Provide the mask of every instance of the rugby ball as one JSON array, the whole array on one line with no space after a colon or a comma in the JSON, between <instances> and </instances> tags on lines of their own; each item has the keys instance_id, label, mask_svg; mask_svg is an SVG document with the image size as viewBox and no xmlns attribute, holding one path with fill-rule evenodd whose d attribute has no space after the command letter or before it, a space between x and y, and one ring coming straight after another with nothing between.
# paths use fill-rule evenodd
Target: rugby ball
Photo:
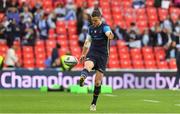
<instances>
[{"instance_id":1,"label":"rugby ball","mask_svg":"<svg viewBox=\"0 0 180 114\"><path fill-rule=\"evenodd\" d=\"M71 66L75 66L78 62L78 60L75 56L69 55L65 57L64 62L66 65Z\"/></svg>"}]
</instances>

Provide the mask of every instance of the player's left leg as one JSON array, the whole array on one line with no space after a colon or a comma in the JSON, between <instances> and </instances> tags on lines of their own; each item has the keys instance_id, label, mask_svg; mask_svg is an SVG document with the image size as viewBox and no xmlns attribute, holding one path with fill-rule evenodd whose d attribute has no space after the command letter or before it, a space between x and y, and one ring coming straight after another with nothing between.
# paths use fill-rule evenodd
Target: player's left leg
<instances>
[{"instance_id":1,"label":"player's left leg","mask_svg":"<svg viewBox=\"0 0 180 114\"><path fill-rule=\"evenodd\" d=\"M94 62L90 60L86 61L85 62L84 68L81 72L80 81L80 85L81 87L84 86L84 82L89 73L94 66Z\"/></svg>"},{"instance_id":2,"label":"player's left leg","mask_svg":"<svg viewBox=\"0 0 180 114\"><path fill-rule=\"evenodd\" d=\"M95 80L95 84L93 98L90 108L91 111L95 111L96 109L96 103L101 90L101 84L103 77L103 73L97 70L96 73Z\"/></svg>"}]
</instances>

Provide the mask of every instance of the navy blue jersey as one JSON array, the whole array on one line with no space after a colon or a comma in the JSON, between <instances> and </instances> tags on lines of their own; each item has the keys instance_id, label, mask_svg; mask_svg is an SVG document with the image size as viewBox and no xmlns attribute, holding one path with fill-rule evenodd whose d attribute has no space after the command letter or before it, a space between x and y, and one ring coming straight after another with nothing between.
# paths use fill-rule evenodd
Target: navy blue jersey
<instances>
[{"instance_id":1,"label":"navy blue jersey","mask_svg":"<svg viewBox=\"0 0 180 114\"><path fill-rule=\"evenodd\" d=\"M107 31L111 31L110 27L107 24L103 23L100 26L96 27L90 26L89 29L89 34L91 37L91 44L90 48L89 53L96 54L104 56L108 56L109 52L109 42L110 44L109 40L105 34Z\"/></svg>"}]
</instances>

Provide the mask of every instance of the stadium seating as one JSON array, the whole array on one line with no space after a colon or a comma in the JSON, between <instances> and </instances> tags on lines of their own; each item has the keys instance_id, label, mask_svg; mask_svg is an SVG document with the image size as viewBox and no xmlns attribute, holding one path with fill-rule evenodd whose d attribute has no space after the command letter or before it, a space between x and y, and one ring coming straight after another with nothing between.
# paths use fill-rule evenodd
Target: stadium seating
<instances>
[{"instance_id":1,"label":"stadium seating","mask_svg":"<svg viewBox=\"0 0 180 114\"><path fill-rule=\"evenodd\" d=\"M48 40L37 40L34 47L25 46L21 46L20 41L15 41L14 44L18 47L20 47L16 52L19 58L22 63L24 68L45 68L45 63L44 65L46 59L51 56L52 49L56 46L56 43L58 43L62 46L59 50L59 54L62 55L66 54L67 52L71 52L71 54L79 58L81 54L81 48L78 43L77 25L77 21L73 20L67 21L57 20L56 25L56 29L49 29ZM107 23L112 27L118 25L124 28L128 28L131 22L136 22L139 29L142 32L147 28L154 26L157 22L162 21L168 17L169 14L172 18L174 22L177 20L180 13L180 9L175 7L171 7L168 9L157 8L153 7L154 0L146 0L146 8L134 9L132 8L132 4L133 0L118 0L112 1L104 0L100 0L100 6L102 10L103 16ZM127 45L125 41L121 40L117 40L115 46L110 47L110 53L108 67L113 68L132 69L130 68L139 69L176 69L176 60L171 58L169 62L165 61L165 50L161 47L150 47L134 48L130 49ZM51 12L55 7L57 3L55 3L51 0L35 0L42 4L43 8L46 12ZM87 2L88 7L94 7L94 0L75 0L76 6L82 6L83 2ZM0 41L0 55L5 56L8 48L5 42ZM30 3L31 7L35 7L35 1L33 0L26 0L27 3ZM0 13L0 23L3 18L5 14ZM82 68L84 64L78 64L75 68ZM20 6L22 6L24 0L19 0Z\"/></svg>"}]
</instances>

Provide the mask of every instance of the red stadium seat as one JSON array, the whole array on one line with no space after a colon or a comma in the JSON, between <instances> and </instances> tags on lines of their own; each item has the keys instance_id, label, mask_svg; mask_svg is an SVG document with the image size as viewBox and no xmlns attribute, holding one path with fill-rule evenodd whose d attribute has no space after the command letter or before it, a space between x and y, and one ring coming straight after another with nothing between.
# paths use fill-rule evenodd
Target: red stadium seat
<instances>
[{"instance_id":1,"label":"red stadium seat","mask_svg":"<svg viewBox=\"0 0 180 114\"><path fill-rule=\"evenodd\" d=\"M180 15L180 9L176 7L171 7L169 10L171 19L175 22L178 20L178 16Z\"/></svg>"},{"instance_id":2,"label":"red stadium seat","mask_svg":"<svg viewBox=\"0 0 180 114\"><path fill-rule=\"evenodd\" d=\"M46 45L47 57L51 56L52 51L55 46L56 46L56 41L54 40L46 40Z\"/></svg>"},{"instance_id":3,"label":"red stadium seat","mask_svg":"<svg viewBox=\"0 0 180 114\"><path fill-rule=\"evenodd\" d=\"M56 41L54 40L46 40L46 48L54 48L56 45Z\"/></svg>"},{"instance_id":4,"label":"red stadium seat","mask_svg":"<svg viewBox=\"0 0 180 114\"><path fill-rule=\"evenodd\" d=\"M36 60L45 60L46 58L45 53L41 53L34 55L36 56Z\"/></svg>"},{"instance_id":5,"label":"red stadium seat","mask_svg":"<svg viewBox=\"0 0 180 114\"><path fill-rule=\"evenodd\" d=\"M59 35L66 35L67 33L66 29L61 27L57 27L56 29L56 33Z\"/></svg>"},{"instance_id":6,"label":"red stadium seat","mask_svg":"<svg viewBox=\"0 0 180 114\"><path fill-rule=\"evenodd\" d=\"M143 21L147 23L147 16L145 15L138 15L136 18L138 22L139 22Z\"/></svg>"},{"instance_id":7,"label":"red stadium seat","mask_svg":"<svg viewBox=\"0 0 180 114\"><path fill-rule=\"evenodd\" d=\"M146 11L145 8L140 8L135 10L137 15L139 16L140 15L146 15Z\"/></svg>"},{"instance_id":8,"label":"red stadium seat","mask_svg":"<svg viewBox=\"0 0 180 114\"><path fill-rule=\"evenodd\" d=\"M44 43L45 45L44 40L37 40L35 45L39 47L44 47Z\"/></svg>"},{"instance_id":9,"label":"red stadium seat","mask_svg":"<svg viewBox=\"0 0 180 114\"><path fill-rule=\"evenodd\" d=\"M61 55L61 56L66 54L70 52L70 49L68 48L61 47L59 50L59 55Z\"/></svg>"},{"instance_id":10,"label":"red stadium seat","mask_svg":"<svg viewBox=\"0 0 180 114\"><path fill-rule=\"evenodd\" d=\"M74 35L78 34L77 33L77 28L72 28L74 27L70 28L69 26L68 31L68 33Z\"/></svg>"},{"instance_id":11,"label":"red stadium seat","mask_svg":"<svg viewBox=\"0 0 180 114\"><path fill-rule=\"evenodd\" d=\"M128 8L132 6L132 0L123 0L123 6L124 8Z\"/></svg>"},{"instance_id":12,"label":"red stadium seat","mask_svg":"<svg viewBox=\"0 0 180 114\"><path fill-rule=\"evenodd\" d=\"M48 38L51 39L55 39L56 36L55 31L54 29L49 29L49 33Z\"/></svg>"},{"instance_id":13,"label":"red stadium seat","mask_svg":"<svg viewBox=\"0 0 180 114\"><path fill-rule=\"evenodd\" d=\"M118 25L124 29L127 28L126 24L124 20L113 20L116 22L113 22L117 25Z\"/></svg>"},{"instance_id":14,"label":"red stadium seat","mask_svg":"<svg viewBox=\"0 0 180 114\"><path fill-rule=\"evenodd\" d=\"M172 69L177 69L176 60L177 59L170 59L169 64L169 68Z\"/></svg>"},{"instance_id":15,"label":"red stadium seat","mask_svg":"<svg viewBox=\"0 0 180 114\"><path fill-rule=\"evenodd\" d=\"M131 59L134 61L138 60L136 61L142 61L142 57L141 53L137 54L139 53L134 54L136 53L132 54L131 52Z\"/></svg>"},{"instance_id":16,"label":"red stadium seat","mask_svg":"<svg viewBox=\"0 0 180 114\"><path fill-rule=\"evenodd\" d=\"M26 54L26 53L29 54L29 53L33 54L33 47L29 46L23 46L22 49L23 49L23 53Z\"/></svg>"},{"instance_id":17,"label":"red stadium seat","mask_svg":"<svg viewBox=\"0 0 180 114\"><path fill-rule=\"evenodd\" d=\"M121 47L123 48L119 48L118 51L119 54L128 54L129 52L129 48L127 47Z\"/></svg>"},{"instance_id":18,"label":"red stadium seat","mask_svg":"<svg viewBox=\"0 0 180 114\"><path fill-rule=\"evenodd\" d=\"M156 69L157 68L156 65L155 61L151 60L152 61L148 60L143 62L145 62L145 68L148 69Z\"/></svg>"},{"instance_id":19,"label":"red stadium seat","mask_svg":"<svg viewBox=\"0 0 180 114\"><path fill-rule=\"evenodd\" d=\"M120 60L130 60L130 56L128 52L127 54L120 54Z\"/></svg>"},{"instance_id":20,"label":"red stadium seat","mask_svg":"<svg viewBox=\"0 0 180 114\"><path fill-rule=\"evenodd\" d=\"M129 60L121 60L120 64L121 66L121 68L126 69L131 69L132 68L131 63L131 61Z\"/></svg>"},{"instance_id":21,"label":"red stadium seat","mask_svg":"<svg viewBox=\"0 0 180 114\"><path fill-rule=\"evenodd\" d=\"M36 67L39 68L45 68L45 60L41 59L37 59L36 62Z\"/></svg>"},{"instance_id":22,"label":"red stadium seat","mask_svg":"<svg viewBox=\"0 0 180 114\"><path fill-rule=\"evenodd\" d=\"M152 54L153 52L153 48L151 47L143 47L142 50L143 54Z\"/></svg>"},{"instance_id":23,"label":"red stadium seat","mask_svg":"<svg viewBox=\"0 0 180 114\"><path fill-rule=\"evenodd\" d=\"M111 60L109 63L109 68L120 68L119 61L115 60Z\"/></svg>"},{"instance_id":24,"label":"red stadium seat","mask_svg":"<svg viewBox=\"0 0 180 114\"><path fill-rule=\"evenodd\" d=\"M144 69L144 66L143 61L139 60L134 60L136 61L132 61L133 67L135 69Z\"/></svg>"},{"instance_id":25,"label":"red stadium seat","mask_svg":"<svg viewBox=\"0 0 180 114\"><path fill-rule=\"evenodd\" d=\"M138 27L141 32L141 33L145 31L144 30L148 28L147 21L145 20L146 21L140 20L142 21L138 21L137 24Z\"/></svg>"},{"instance_id":26,"label":"red stadium seat","mask_svg":"<svg viewBox=\"0 0 180 114\"><path fill-rule=\"evenodd\" d=\"M154 55L153 54L149 54L147 53L143 55L145 61L151 60L149 61L154 61Z\"/></svg>"},{"instance_id":27,"label":"red stadium seat","mask_svg":"<svg viewBox=\"0 0 180 114\"><path fill-rule=\"evenodd\" d=\"M109 57L110 62L112 60L118 60L118 54L110 54Z\"/></svg>"},{"instance_id":28,"label":"red stadium seat","mask_svg":"<svg viewBox=\"0 0 180 114\"><path fill-rule=\"evenodd\" d=\"M35 67L34 64L34 60L31 59L31 60L28 59L23 61L24 68L34 68Z\"/></svg>"},{"instance_id":29,"label":"red stadium seat","mask_svg":"<svg viewBox=\"0 0 180 114\"><path fill-rule=\"evenodd\" d=\"M158 13L160 21L162 21L166 19L168 15L168 10L167 9L159 8L158 9Z\"/></svg>"},{"instance_id":30,"label":"red stadium seat","mask_svg":"<svg viewBox=\"0 0 180 114\"><path fill-rule=\"evenodd\" d=\"M110 53L116 53L117 55L117 47L115 46L111 46L110 49Z\"/></svg>"},{"instance_id":31,"label":"red stadium seat","mask_svg":"<svg viewBox=\"0 0 180 114\"><path fill-rule=\"evenodd\" d=\"M80 55L81 54L81 50L80 47L72 47L70 48L72 55L77 55L75 54Z\"/></svg>"},{"instance_id":32,"label":"red stadium seat","mask_svg":"<svg viewBox=\"0 0 180 114\"><path fill-rule=\"evenodd\" d=\"M146 2L146 6L151 7L154 5L154 0L146 0L145 4Z\"/></svg>"},{"instance_id":33,"label":"red stadium seat","mask_svg":"<svg viewBox=\"0 0 180 114\"><path fill-rule=\"evenodd\" d=\"M83 7L83 2L84 4L85 0L75 0L77 6L81 7L82 5Z\"/></svg>"},{"instance_id":34,"label":"red stadium seat","mask_svg":"<svg viewBox=\"0 0 180 114\"><path fill-rule=\"evenodd\" d=\"M5 13L0 13L0 22L3 20L4 14Z\"/></svg>"},{"instance_id":35,"label":"red stadium seat","mask_svg":"<svg viewBox=\"0 0 180 114\"><path fill-rule=\"evenodd\" d=\"M77 21L75 20L72 20L68 21L68 27L71 28L76 28L77 26Z\"/></svg>"},{"instance_id":36,"label":"red stadium seat","mask_svg":"<svg viewBox=\"0 0 180 114\"><path fill-rule=\"evenodd\" d=\"M165 55L166 57L165 51L163 47L154 47L154 49L156 61L160 61L165 60Z\"/></svg>"},{"instance_id":37,"label":"red stadium seat","mask_svg":"<svg viewBox=\"0 0 180 114\"><path fill-rule=\"evenodd\" d=\"M107 1L100 1L100 5L103 9L109 7L110 7L109 2Z\"/></svg>"},{"instance_id":38,"label":"red stadium seat","mask_svg":"<svg viewBox=\"0 0 180 114\"><path fill-rule=\"evenodd\" d=\"M44 8L48 7L52 7L52 0L43 0L43 7L46 7Z\"/></svg>"},{"instance_id":39,"label":"red stadium seat","mask_svg":"<svg viewBox=\"0 0 180 114\"><path fill-rule=\"evenodd\" d=\"M146 8L147 14L148 16L152 15L156 15L157 13L157 12L156 8L152 7L148 7Z\"/></svg>"},{"instance_id":40,"label":"red stadium seat","mask_svg":"<svg viewBox=\"0 0 180 114\"><path fill-rule=\"evenodd\" d=\"M78 42L78 35L73 34L69 34L69 40L77 40Z\"/></svg>"},{"instance_id":41,"label":"red stadium seat","mask_svg":"<svg viewBox=\"0 0 180 114\"><path fill-rule=\"evenodd\" d=\"M57 40L57 43L60 44L61 47L66 47L67 49L68 45L68 42L65 40Z\"/></svg>"},{"instance_id":42,"label":"red stadium seat","mask_svg":"<svg viewBox=\"0 0 180 114\"><path fill-rule=\"evenodd\" d=\"M67 41L67 36L65 35L58 35L57 38L58 41Z\"/></svg>"},{"instance_id":43,"label":"red stadium seat","mask_svg":"<svg viewBox=\"0 0 180 114\"><path fill-rule=\"evenodd\" d=\"M41 53L45 53L45 48L44 47L36 46L35 47L35 54Z\"/></svg>"},{"instance_id":44,"label":"red stadium seat","mask_svg":"<svg viewBox=\"0 0 180 114\"><path fill-rule=\"evenodd\" d=\"M168 65L166 61L158 61L157 63L157 67L160 69L168 69Z\"/></svg>"},{"instance_id":45,"label":"red stadium seat","mask_svg":"<svg viewBox=\"0 0 180 114\"><path fill-rule=\"evenodd\" d=\"M8 47L5 45L1 45L0 48L1 46L0 51L0 56L1 54L4 58L6 55L6 54Z\"/></svg>"},{"instance_id":46,"label":"red stadium seat","mask_svg":"<svg viewBox=\"0 0 180 114\"><path fill-rule=\"evenodd\" d=\"M122 48L123 47L127 47L126 44L126 42L122 40L118 40L117 43L118 49Z\"/></svg>"},{"instance_id":47,"label":"red stadium seat","mask_svg":"<svg viewBox=\"0 0 180 114\"><path fill-rule=\"evenodd\" d=\"M64 21L57 21L56 24L57 28L61 27L62 28L66 28L66 22Z\"/></svg>"},{"instance_id":48,"label":"red stadium seat","mask_svg":"<svg viewBox=\"0 0 180 114\"><path fill-rule=\"evenodd\" d=\"M132 48L134 49L130 49L130 51L131 55L140 54L141 54L141 48Z\"/></svg>"},{"instance_id":49,"label":"red stadium seat","mask_svg":"<svg viewBox=\"0 0 180 114\"><path fill-rule=\"evenodd\" d=\"M33 59L34 59L34 54L32 53L23 53L23 56L24 60Z\"/></svg>"}]
</instances>

